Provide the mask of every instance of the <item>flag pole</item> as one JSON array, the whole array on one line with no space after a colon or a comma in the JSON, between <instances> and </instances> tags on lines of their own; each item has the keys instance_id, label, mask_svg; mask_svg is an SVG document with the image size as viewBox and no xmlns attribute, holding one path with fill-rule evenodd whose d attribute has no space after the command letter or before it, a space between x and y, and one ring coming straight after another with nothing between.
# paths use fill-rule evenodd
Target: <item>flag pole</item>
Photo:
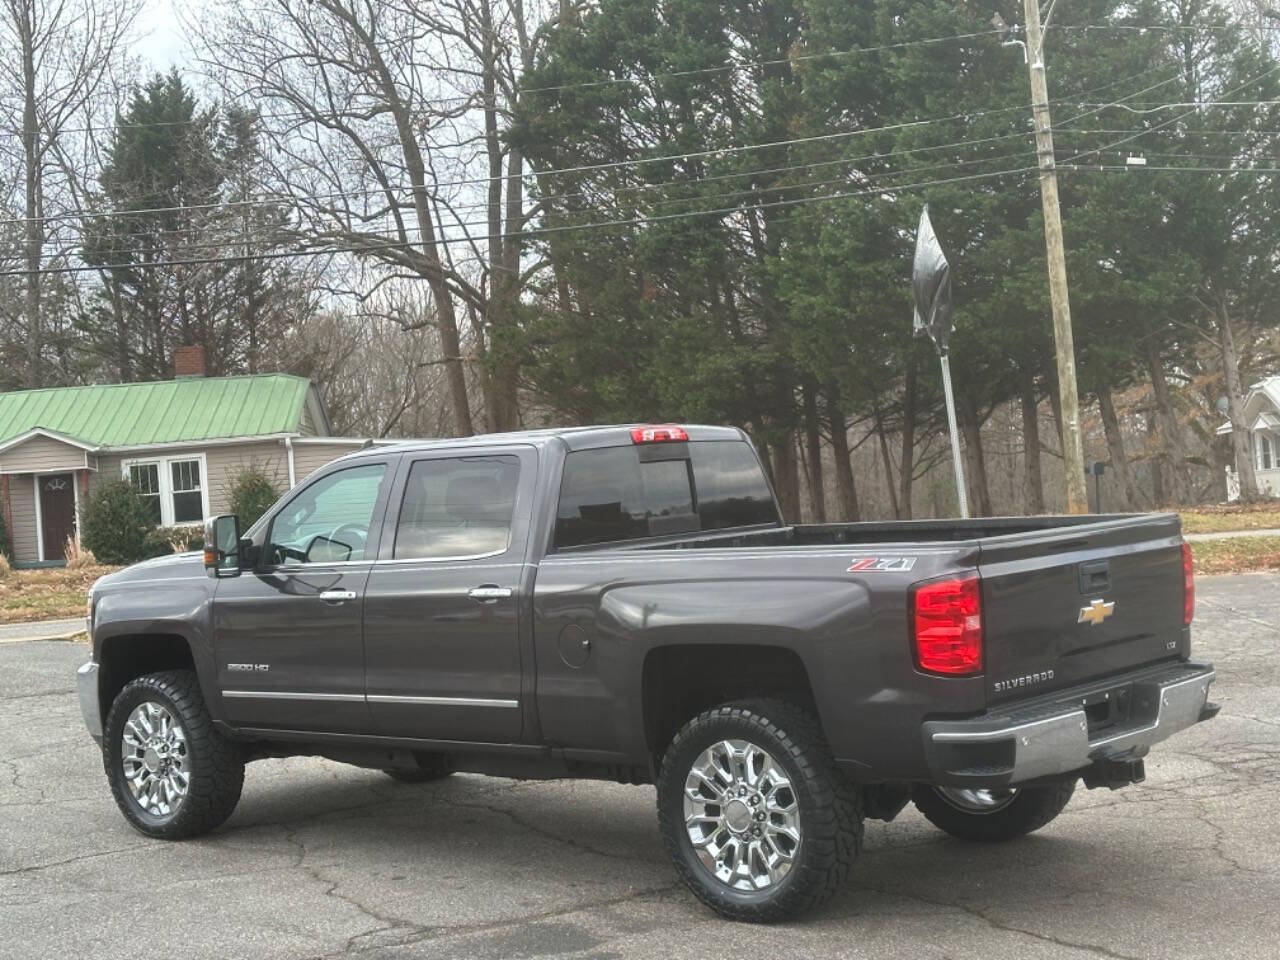
<instances>
[{"instance_id":1,"label":"flag pole","mask_svg":"<svg viewBox=\"0 0 1280 960\"><path fill-rule=\"evenodd\" d=\"M963 520L969 518L964 474L960 449L949 361L949 350L940 347L939 352L949 427L949 431L960 515Z\"/></svg>"}]
</instances>

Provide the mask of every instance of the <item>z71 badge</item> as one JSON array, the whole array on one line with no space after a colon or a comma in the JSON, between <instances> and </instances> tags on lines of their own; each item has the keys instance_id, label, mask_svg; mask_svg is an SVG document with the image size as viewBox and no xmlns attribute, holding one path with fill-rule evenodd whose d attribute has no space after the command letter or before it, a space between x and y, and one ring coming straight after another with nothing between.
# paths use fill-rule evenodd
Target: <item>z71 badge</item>
<instances>
[{"instance_id":1,"label":"z71 badge","mask_svg":"<svg viewBox=\"0 0 1280 960\"><path fill-rule=\"evenodd\" d=\"M873 571L904 572L912 570L917 558L913 556L893 556L889 557L867 557L855 558L846 572L864 572Z\"/></svg>"}]
</instances>

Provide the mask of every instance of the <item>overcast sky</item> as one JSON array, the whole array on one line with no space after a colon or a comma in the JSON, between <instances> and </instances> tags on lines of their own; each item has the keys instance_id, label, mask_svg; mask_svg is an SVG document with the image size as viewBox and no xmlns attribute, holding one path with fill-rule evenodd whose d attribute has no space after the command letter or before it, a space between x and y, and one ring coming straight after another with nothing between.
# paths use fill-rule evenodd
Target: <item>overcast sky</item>
<instances>
[{"instance_id":1,"label":"overcast sky","mask_svg":"<svg viewBox=\"0 0 1280 960\"><path fill-rule=\"evenodd\" d=\"M149 61L155 70L166 71L172 66L184 66L189 56L189 50L182 36L172 0L147 0L136 27L139 37L131 52Z\"/></svg>"}]
</instances>

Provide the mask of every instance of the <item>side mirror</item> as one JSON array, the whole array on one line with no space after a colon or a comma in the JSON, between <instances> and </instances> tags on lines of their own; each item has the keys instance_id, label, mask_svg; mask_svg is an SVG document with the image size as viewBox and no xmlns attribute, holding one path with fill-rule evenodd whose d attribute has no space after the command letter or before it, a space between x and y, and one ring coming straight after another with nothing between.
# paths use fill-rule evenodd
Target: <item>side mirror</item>
<instances>
[{"instance_id":1,"label":"side mirror","mask_svg":"<svg viewBox=\"0 0 1280 960\"><path fill-rule=\"evenodd\" d=\"M215 577L233 577L239 575L241 568L240 548L241 544L239 518L234 515L223 515L212 518L205 523L204 565L207 570L211 570Z\"/></svg>"}]
</instances>

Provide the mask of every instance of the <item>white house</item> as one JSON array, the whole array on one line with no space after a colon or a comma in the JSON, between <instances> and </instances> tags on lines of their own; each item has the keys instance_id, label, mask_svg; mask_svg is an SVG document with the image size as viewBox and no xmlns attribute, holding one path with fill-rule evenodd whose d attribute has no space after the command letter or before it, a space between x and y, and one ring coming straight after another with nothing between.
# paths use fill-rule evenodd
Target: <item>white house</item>
<instances>
[{"instance_id":1,"label":"white house","mask_svg":"<svg viewBox=\"0 0 1280 960\"><path fill-rule=\"evenodd\" d=\"M1245 401L1245 420L1250 424L1251 447L1259 490L1263 495L1280 496L1280 394L1280 376L1272 376L1253 385ZM1227 486L1228 500L1238 500L1240 493L1238 471L1227 467ZM1229 435L1233 426L1227 421L1216 430L1217 435Z\"/></svg>"}]
</instances>

